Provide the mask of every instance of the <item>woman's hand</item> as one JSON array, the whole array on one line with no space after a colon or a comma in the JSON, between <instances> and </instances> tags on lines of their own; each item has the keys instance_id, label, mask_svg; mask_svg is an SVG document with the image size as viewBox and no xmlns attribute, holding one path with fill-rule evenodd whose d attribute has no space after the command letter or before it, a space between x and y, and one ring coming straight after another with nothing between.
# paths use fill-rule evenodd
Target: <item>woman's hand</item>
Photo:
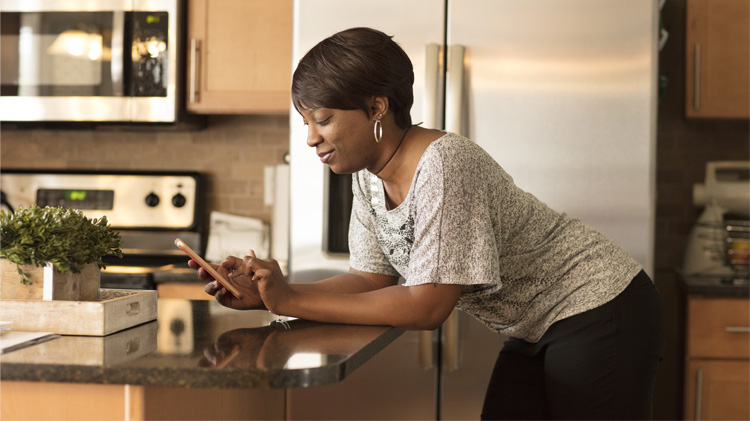
<instances>
[{"instance_id":1,"label":"woman's hand","mask_svg":"<svg viewBox=\"0 0 750 421\"><path fill-rule=\"evenodd\" d=\"M204 269L199 266L195 261L191 260L187 263L191 268L197 269L199 278L206 283L205 292L213 296L222 305L231 308L244 310L249 309L261 309L265 308L258 292L257 284L251 281L252 273L247 263L251 260L252 256L245 256L242 260L233 256L229 256L222 262L218 265L210 264L217 272L239 289L243 298L239 300L229 292ZM254 253L251 249L250 253L254 258ZM230 278L229 272L232 273L233 278Z\"/></svg>"},{"instance_id":2,"label":"woman's hand","mask_svg":"<svg viewBox=\"0 0 750 421\"><path fill-rule=\"evenodd\" d=\"M266 260L255 258L253 254L247 264L253 273L252 280L257 285L257 289L262 300L268 310L274 314L285 315L285 308L289 302L296 293L287 282L276 260L270 259Z\"/></svg>"}]
</instances>

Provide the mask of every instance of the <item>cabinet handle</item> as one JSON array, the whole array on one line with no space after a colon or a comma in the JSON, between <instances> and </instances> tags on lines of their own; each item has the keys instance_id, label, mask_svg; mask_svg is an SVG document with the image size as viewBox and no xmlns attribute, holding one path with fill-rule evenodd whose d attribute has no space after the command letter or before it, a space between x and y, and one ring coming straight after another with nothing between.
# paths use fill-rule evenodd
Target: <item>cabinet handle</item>
<instances>
[{"instance_id":1,"label":"cabinet handle","mask_svg":"<svg viewBox=\"0 0 750 421\"><path fill-rule=\"evenodd\" d=\"M701 66L701 51L700 44L696 43L694 47L694 108L696 111L700 109L700 88Z\"/></svg>"},{"instance_id":2,"label":"cabinet handle","mask_svg":"<svg viewBox=\"0 0 750 421\"><path fill-rule=\"evenodd\" d=\"M726 328L725 326L725 331L729 333L750 333L750 327L740 326L727 326Z\"/></svg>"},{"instance_id":3,"label":"cabinet handle","mask_svg":"<svg viewBox=\"0 0 750 421\"><path fill-rule=\"evenodd\" d=\"M694 419L697 421L701 421L702 399L702 383L703 375L702 370L698 370L696 374L696 388L695 390L696 394L695 409L695 415Z\"/></svg>"},{"instance_id":4,"label":"cabinet handle","mask_svg":"<svg viewBox=\"0 0 750 421\"><path fill-rule=\"evenodd\" d=\"M201 53L201 41L191 37L190 44L190 59L191 63L190 68L189 91L189 103L195 103L200 101L200 94L198 86L198 80L197 73L199 68L198 63Z\"/></svg>"}]
</instances>

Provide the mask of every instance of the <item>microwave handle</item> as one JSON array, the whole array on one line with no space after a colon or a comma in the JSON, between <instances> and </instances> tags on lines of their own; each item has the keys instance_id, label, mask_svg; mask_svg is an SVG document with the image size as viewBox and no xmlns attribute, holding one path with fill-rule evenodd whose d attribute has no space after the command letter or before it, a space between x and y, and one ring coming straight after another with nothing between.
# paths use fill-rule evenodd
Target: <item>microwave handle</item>
<instances>
[{"instance_id":1,"label":"microwave handle","mask_svg":"<svg viewBox=\"0 0 750 421\"><path fill-rule=\"evenodd\" d=\"M124 96L125 92L124 77L125 65L124 61L125 56L124 52L128 50L125 38L125 12L122 10L118 10L113 13L112 21L111 60L111 75L113 96L120 97Z\"/></svg>"},{"instance_id":2,"label":"microwave handle","mask_svg":"<svg viewBox=\"0 0 750 421\"><path fill-rule=\"evenodd\" d=\"M201 53L201 40L194 38L190 38L190 54L189 99L189 103L195 103L200 101L199 81L198 72Z\"/></svg>"}]
</instances>

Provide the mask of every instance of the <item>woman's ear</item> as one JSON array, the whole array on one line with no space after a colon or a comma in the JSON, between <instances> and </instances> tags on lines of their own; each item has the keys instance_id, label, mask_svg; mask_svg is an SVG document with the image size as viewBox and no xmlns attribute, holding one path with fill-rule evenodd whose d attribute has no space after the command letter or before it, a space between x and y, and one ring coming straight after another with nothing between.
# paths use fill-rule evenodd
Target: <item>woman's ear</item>
<instances>
[{"instance_id":1,"label":"woman's ear","mask_svg":"<svg viewBox=\"0 0 750 421\"><path fill-rule=\"evenodd\" d=\"M389 109L389 102L387 97L372 97L370 102L370 106L371 116L376 119L384 117L387 113Z\"/></svg>"}]
</instances>

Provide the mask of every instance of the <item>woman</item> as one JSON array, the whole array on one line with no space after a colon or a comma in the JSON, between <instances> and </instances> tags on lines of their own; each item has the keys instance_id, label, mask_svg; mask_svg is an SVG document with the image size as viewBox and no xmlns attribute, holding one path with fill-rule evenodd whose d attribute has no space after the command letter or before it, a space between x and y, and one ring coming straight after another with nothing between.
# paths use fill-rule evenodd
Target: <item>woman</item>
<instances>
[{"instance_id":1,"label":"woman","mask_svg":"<svg viewBox=\"0 0 750 421\"><path fill-rule=\"evenodd\" d=\"M320 42L302 58L293 76L292 101L308 126L308 144L335 173L352 173L354 198L349 241L351 253L349 273L309 284L288 285L275 261L246 256L242 259L229 256L217 269L223 274L230 273L246 293L241 301L225 291L201 269L199 275L208 282L205 290L225 306L241 309L265 307L273 313L324 322L387 325L411 329L436 329L456 306L479 319L491 329L510 336L499 355L486 394L482 419L554 418L639 419L650 418L653 382L664 338L661 303L656 288L637 262L607 238L579 221L552 210L530 194L519 189L496 161L473 142L460 136L413 125L409 114L413 99L413 70L408 56L389 36L369 28L352 28Z\"/></svg>"}]
</instances>

